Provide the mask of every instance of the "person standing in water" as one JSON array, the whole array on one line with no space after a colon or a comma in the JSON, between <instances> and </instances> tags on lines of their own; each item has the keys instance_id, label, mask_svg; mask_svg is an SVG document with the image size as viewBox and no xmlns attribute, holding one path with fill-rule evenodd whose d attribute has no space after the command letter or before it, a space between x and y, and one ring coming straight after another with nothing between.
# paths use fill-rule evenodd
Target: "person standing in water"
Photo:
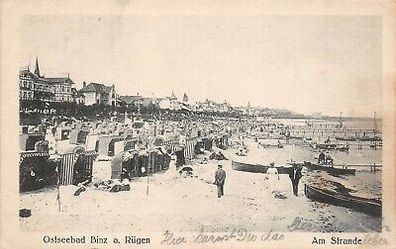
<instances>
[{"instance_id":1,"label":"person standing in water","mask_svg":"<svg viewBox=\"0 0 396 249\"><path fill-rule=\"evenodd\" d=\"M224 195L224 187L226 175L225 171L222 169L222 165L220 164L219 163L217 171L215 173L215 180L214 184L217 185L218 193L218 198L219 198Z\"/></svg>"}]
</instances>

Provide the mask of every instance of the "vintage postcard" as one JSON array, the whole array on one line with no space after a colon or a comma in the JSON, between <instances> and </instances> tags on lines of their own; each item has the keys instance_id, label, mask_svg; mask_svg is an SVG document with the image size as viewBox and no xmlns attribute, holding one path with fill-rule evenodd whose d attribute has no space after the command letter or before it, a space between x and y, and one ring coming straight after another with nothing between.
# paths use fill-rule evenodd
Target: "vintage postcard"
<instances>
[{"instance_id":1,"label":"vintage postcard","mask_svg":"<svg viewBox=\"0 0 396 249\"><path fill-rule=\"evenodd\" d=\"M396 248L395 225L396 1L183 1L179 0L147 1L112 0L106 1L16 1L1 1L1 248L237 248Z\"/></svg>"}]
</instances>

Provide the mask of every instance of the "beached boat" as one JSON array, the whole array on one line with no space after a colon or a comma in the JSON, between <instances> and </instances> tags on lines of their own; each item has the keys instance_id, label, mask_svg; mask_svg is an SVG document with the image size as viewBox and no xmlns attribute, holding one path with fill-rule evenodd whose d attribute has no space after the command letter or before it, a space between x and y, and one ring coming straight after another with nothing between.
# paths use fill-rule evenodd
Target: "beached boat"
<instances>
[{"instance_id":1,"label":"beached boat","mask_svg":"<svg viewBox=\"0 0 396 249\"><path fill-rule=\"evenodd\" d=\"M372 143L368 146L371 148L377 149L375 148L379 147L382 147L383 146L382 142L377 143L375 142L373 143Z\"/></svg>"},{"instance_id":2,"label":"beached boat","mask_svg":"<svg viewBox=\"0 0 396 249\"><path fill-rule=\"evenodd\" d=\"M382 138L378 136L371 137L367 136L355 137L357 136L348 136L344 137L336 137L335 136L336 140L345 141L382 141Z\"/></svg>"},{"instance_id":3,"label":"beached boat","mask_svg":"<svg viewBox=\"0 0 396 249\"><path fill-rule=\"evenodd\" d=\"M349 147L350 148L348 144L342 145L343 144L327 143L317 143L310 147L312 147L316 149L331 150L346 151L344 152L349 151Z\"/></svg>"},{"instance_id":4,"label":"beached boat","mask_svg":"<svg viewBox=\"0 0 396 249\"><path fill-rule=\"evenodd\" d=\"M317 143L316 145L315 143L315 148L318 149L332 150L337 148L337 144L331 143Z\"/></svg>"},{"instance_id":5,"label":"beached boat","mask_svg":"<svg viewBox=\"0 0 396 249\"><path fill-rule=\"evenodd\" d=\"M336 140L345 141L355 141L358 139L354 136L345 136L343 137L335 137Z\"/></svg>"},{"instance_id":6,"label":"beached boat","mask_svg":"<svg viewBox=\"0 0 396 249\"><path fill-rule=\"evenodd\" d=\"M334 149L340 151L348 152L350 147L349 146L348 144L344 145L339 145Z\"/></svg>"},{"instance_id":7,"label":"beached boat","mask_svg":"<svg viewBox=\"0 0 396 249\"><path fill-rule=\"evenodd\" d=\"M280 174L288 174L290 171L291 167L277 166L265 165L249 163L242 162L238 162L233 160L232 163L232 169L239 171L249 172L254 173L267 173L268 169L271 168L276 168L279 175Z\"/></svg>"},{"instance_id":8,"label":"beached boat","mask_svg":"<svg viewBox=\"0 0 396 249\"><path fill-rule=\"evenodd\" d=\"M232 163L232 169L239 171L249 172L254 173L266 173L269 167L270 166L266 166L257 164L246 163L242 162L237 162L233 160Z\"/></svg>"},{"instance_id":9,"label":"beached boat","mask_svg":"<svg viewBox=\"0 0 396 249\"><path fill-rule=\"evenodd\" d=\"M304 162L304 166L312 170L320 170L325 171L332 175L355 175L356 169L349 169L345 167L343 168L335 167L332 165L324 165L308 162Z\"/></svg>"},{"instance_id":10,"label":"beached boat","mask_svg":"<svg viewBox=\"0 0 396 249\"><path fill-rule=\"evenodd\" d=\"M382 141L382 138L377 136L372 137L366 136L361 136L363 137L359 137L358 140L363 141Z\"/></svg>"},{"instance_id":11,"label":"beached boat","mask_svg":"<svg viewBox=\"0 0 396 249\"><path fill-rule=\"evenodd\" d=\"M282 149L284 148L282 144L266 144L259 142L257 146L258 149L259 147L266 148L282 148Z\"/></svg>"},{"instance_id":12,"label":"beached boat","mask_svg":"<svg viewBox=\"0 0 396 249\"><path fill-rule=\"evenodd\" d=\"M375 216L382 216L382 202L378 200L374 199L368 199L349 195L345 195L339 194L335 192L325 191L313 186L305 185L305 193L306 197L312 200L327 203L338 206L342 206L348 208L349 208Z\"/></svg>"}]
</instances>

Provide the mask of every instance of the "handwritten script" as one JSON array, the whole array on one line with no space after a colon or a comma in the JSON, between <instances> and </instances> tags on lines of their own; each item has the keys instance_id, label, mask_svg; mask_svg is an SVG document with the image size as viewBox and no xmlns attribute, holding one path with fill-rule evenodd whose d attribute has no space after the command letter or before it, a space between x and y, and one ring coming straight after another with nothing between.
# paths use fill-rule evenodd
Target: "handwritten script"
<instances>
[{"instance_id":1,"label":"handwritten script","mask_svg":"<svg viewBox=\"0 0 396 249\"><path fill-rule=\"evenodd\" d=\"M234 228L232 229L226 228L226 231L221 233L205 232L202 228L199 233L192 236L194 237L190 241L187 237L179 236L168 230L164 233L160 244L173 245L178 245L187 243L191 242L196 244L215 243L219 243L231 241L235 242L248 243L259 241L279 241L284 239L284 234L276 232L272 229L268 231L261 233L253 233L244 228Z\"/></svg>"}]
</instances>

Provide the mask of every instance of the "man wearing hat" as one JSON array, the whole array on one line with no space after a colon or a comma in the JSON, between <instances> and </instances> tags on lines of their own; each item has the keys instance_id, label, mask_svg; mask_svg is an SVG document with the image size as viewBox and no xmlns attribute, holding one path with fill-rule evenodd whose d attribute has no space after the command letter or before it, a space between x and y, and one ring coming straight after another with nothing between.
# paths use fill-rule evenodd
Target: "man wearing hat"
<instances>
[{"instance_id":1,"label":"man wearing hat","mask_svg":"<svg viewBox=\"0 0 396 249\"><path fill-rule=\"evenodd\" d=\"M222 165L220 164L218 164L218 168L216 172L215 173L215 180L214 184L217 185L218 193L218 198L219 198L224 195L224 186L226 175L225 171L222 169Z\"/></svg>"},{"instance_id":2,"label":"man wearing hat","mask_svg":"<svg viewBox=\"0 0 396 249\"><path fill-rule=\"evenodd\" d=\"M294 163L290 172L289 173L289 178L290 178L292 183L293 193L296 196L298 196L298 187L299 181L302 177L302 173L301 172L302 168L301 167L297 167L297 164Z\"/></svg>"}]
</instances>

